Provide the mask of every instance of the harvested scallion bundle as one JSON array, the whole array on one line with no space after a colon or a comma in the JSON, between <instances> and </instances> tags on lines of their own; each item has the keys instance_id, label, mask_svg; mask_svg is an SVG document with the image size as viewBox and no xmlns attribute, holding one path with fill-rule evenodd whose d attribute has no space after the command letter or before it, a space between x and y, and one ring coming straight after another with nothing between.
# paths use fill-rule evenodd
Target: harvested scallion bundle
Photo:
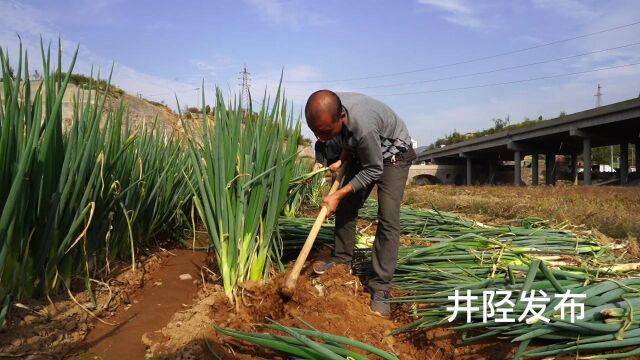
<instances>
[{"instance_id":1,"label":"harvested scallion bundle","mask_svg":"<svg viewBox=\"0 0 640 360\"><path fill-rule=\"evenodd\" d=\"M536 260L526 268L528 272L511 279L489 279L482 281L469 277L466 282L459 281L456 286L447 290L435 291L420 290L418 294L400 298L394 301L407 301L421 305L412 313L418 320L396 331L419 329L451 325L448 320L452 313L443 309L452 307L456 289L463 295L467 289L473 298L468 306L479 310L472 313L470 322L464 322L464 317L457 317L453 328L463 332L463 340L467 343L489 338L510 338L514 342L520 342L524 346L517 356L534 357L594 353L634 346L640 344L639 324L634 318L635 308L640 307L640 277L621 280L605 280L586 285L584 281L550 269L543 262ZM486 318L482 309L486 309L485 293L508 292L512 295L511 299L513 304L507 317L512 322L497 321L498 316ZM532 319L523 296L533 290L544 291L547 302L541 316L549 320L523 321L526 316ZM571 320L561 308L561 297L569 292L576 297L571 309L579 320ZM523 349L533 340L545 341L553 344L526 351Z\"/></svg>"},{"instance_id":2,"label":"harvested scallion bundle","mask_svg":"<svg viewBox=\"0 0 640 360\"><path fill-rule=\"evenodd\" d=\"M399 264L393 280L394 285L409 293L392 301L416 304L412 313L416 321L396 330L396 332L451 325L448 321L456 292L474 297L468 307L484 310L486 293L508 292L513 294L513 312L508 316L514 323L506 323L484 318L481 310L472 314L470 323L464 323L464 319L457 318L455 329L463 332L463 340L468 343L493 337L510 338L521 345L515 357L537 357L584 353L595 353L638 345L640 341L635 332L639 325L634 318L635 308L640 306L640 278L627 278L627 273L637 270L638 263L623 263L593 238L577 235L569 231L551 228L548 223L535 218L524 221L525 227L494 227L465 224L449 217L450 224L438 224L432 220L434 213L411 210L411 215L400 215L411 220L409 229L403 228L404 233L430 235L412 239L414 244L400 248ZM527 309L521 296L531 290L544 291L550 300L543 315L550 319L548 324L542 321L517 321ZM574 300L584 308L584 318L574 322L562 318L559 306L561 297L566 291L586 297ZM554 343L541 348L526 351L533 339ZM361 272L365 272L368 261L364 260L359 267ZM426 224L419 232L415 223ZM635 353L631 350L623 353L625 357Z\"/></svg>"},{"instance_id":3,"label":"harvested scallion bundle","mask_svg":"<svg viewBox=\"0 0 640 360\"><path fill-rule=\"evenodd\" d=\"M343 359L365 360L369 358L349 349L348 347L378 356L379 358L387 360L398 360L396 356L367 344L344 337L321 332L315 329L306 330L294 327L286 327L272 320L272 324L258 325L260 327L282 332L289 336L276 335L264 333L250 333L226 329L214 325L214 328L221 333L228 336L255 344L304 359ZM315 341L314 338L323 341Z\"/></svg>"},{"instance_id":4,"label":"harvested scallion bundle","mask_svg":"<svg viewBox=\"0 0 640 360\"><path fill-rule=\"evenodd\" d=\"M452 229L456 231L459 229L470 228L479 228L478 224L461 218L453 214L434 210L427 211L414 209L406 207L402 207L400 211L400 226L403 234L414 236L427 236L439 231L444 231L448 229ZM370 198L359 212L359 217L366 220L371 221L377 220L377 201Z\"/></svg>"},{"instance_id":5,"label":"harvested scallion bundle","mask_svg":"<svg viewBox=\"0 0 640 360\"><path fill-rule=\"evenodd\" d=\"M312 172L314 162L306 158L302 158L297 161L294 170L294 178L291 180L288 199L284 209L284 215L288 217L294 217L299 214L303 207L310 206L318 206L318 192L321 191L324 184L324 179L323 175L327 168L322 168Z\"/></svg>"},{"instance_id":6,"label":"harvested scallion bundle","mask_svg":"<svg viewBox=\"0 0 640 360\"><path fill-rule=\"evenodd\" d=\"M281 253L285 256L296 256L302 247L311 228L315 220L311 218L297 218L281 217L278 226L278 233L281 243ZM314 243L315 248L325 245L334 245L334 224L331 222L327 222L322 225ZM361 230L356 233L356 247L359 249L369 249L373 244L374 236L368 235Z\"/></svg>"},{"instance_id":7,"label":"harvested scallion bundle","mask_svg":"<svg viewBox=\"0 0 640 360\"><path fill-rule=\"evenodd\" d=\"M282 252L283 255L296 256L303 245L315 220L310 218L297 218L281 217L278 224L278 234L281 240ZM334 240L334 225L331 223L324 223L320 229L320 230L313 245L317 247L322 245L333 244Z\"/></svg>"},{"instance_id":8,"label":"harvested scallion bundle","mask_svg":"<svg viewBox=\"0 0 640 360\"><path fill-rule=\"evenodd\" d=\"M394 298L393 302L414 304L411 313L415 321L397 329L394 333L419 329L455 325L455 329L463 332L463 338L467 343L495 337L508 338L521 343L517 356L537 357L581 353L595 353L638 345L638 310L640 306L640 278L627 277L639 268L637 263L623 263L592 237L578 235L566 230L554 229L546 222L536 219L527 219L522 227L492 227L465 220L452 214L401 208L401 231L412 236L412 245L400 246L398 265L393 281L394 286L402 289L407 295ZM469 305L482 310L484 292L510 291L514 297L513 313L508 317L515 320L527 309L520 296L530 290L544 291L551 300L544 315L550 319L549 324L542 321L503 323L491 319L485 322L481 314L474 313L469 324L457 322L450 325L448 319L452 314L445 308L455 305L449 297L456 295L456 291L476 297ZM586 294L587 298L576 301L585 307L585 317L574 323L561 319L560 310L553 309L561 301L554 296L563 294L568 290L575 294ZM364 275L369 274L370 250L360 250L355 266L356 271ZM375 203L371 202L364 210L364 217L375 220ZM526 350L533 339L553 343L537 349ZM607 355L607 359L635 355L636 350L623 351L620 355Z\"/></svg>"}]
</instances>

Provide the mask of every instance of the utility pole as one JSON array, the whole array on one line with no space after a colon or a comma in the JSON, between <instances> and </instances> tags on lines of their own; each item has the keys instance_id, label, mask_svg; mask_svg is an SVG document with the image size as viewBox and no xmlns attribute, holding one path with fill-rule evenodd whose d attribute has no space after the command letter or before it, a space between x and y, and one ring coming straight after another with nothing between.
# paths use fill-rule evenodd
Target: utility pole
<instances>
[{"instance_id":1,"label":"utility pole","mask_svg":"<svg viewBox=\"0 0 640 360\"><path fill-rule=\"evenodd\" d=\"M597 91L595 95L596 99L595 107L597 108L601 106L602 102L602 97L601 86L602 85L598 84ZM613 171L614 167L614 152L613 145L611 145L610 148L610 171Z\"/></svg>"},{"instance_id":2,"label":"utility pole","mask_svg":"<svg viewBox=\"0 0 640 360\"><path fill-rule=\"evenodd\" d=\"M603 93L602 95L601 90L601 85L599 84L598 83L597 92L594 96L596 97L596 102L595 107L597 108L601 106L601 101Z\"/></svg>"},{"instance_id":3,"label":"utility pole","mask_svg":"<svg viewBox=\"0 0 640 360\"><path fill-rule=\"evenodd\" d=\"M242 81L240 85L242 90L241 97L242 95L242 102L246 111L249 109L249 102L251 101L250 96L250 84L251 80L250 77L250 73L248 72L245 64L242 71L240 72L240 76L239 80Z\"/></svg>"}]
</instances>

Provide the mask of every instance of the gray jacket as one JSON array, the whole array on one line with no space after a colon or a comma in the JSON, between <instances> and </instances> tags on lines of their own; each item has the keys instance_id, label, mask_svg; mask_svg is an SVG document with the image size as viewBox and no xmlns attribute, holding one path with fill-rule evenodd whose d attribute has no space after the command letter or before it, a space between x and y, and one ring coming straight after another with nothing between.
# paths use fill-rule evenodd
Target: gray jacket
<instances>
[{"instance_id":1,"label":"gray jacket","mask_svg":"<svg viewBox=\"0 0 640 360\"><path fill-rule=\"evenodd\" d=\"M359 161L361 169L350 182L355 192L368 186L378 180L382 173L385 160L390 159L394 154L403 152L411 146L411 138L404 122L392 109L383 103L366 95L352 92L336 92L346 110L348 116L342 133L337 140L342 149L352 153Z\"/></svg>"}]
</instances>

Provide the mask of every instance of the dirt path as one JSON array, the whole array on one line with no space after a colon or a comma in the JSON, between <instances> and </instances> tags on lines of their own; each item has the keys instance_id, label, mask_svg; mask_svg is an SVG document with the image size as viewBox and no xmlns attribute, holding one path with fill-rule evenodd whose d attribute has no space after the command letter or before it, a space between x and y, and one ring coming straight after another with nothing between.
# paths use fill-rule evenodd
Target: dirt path
<instances>
[{"instance_id":1,"label":"dirt path","mask_svg":"<svg viewBox=\"0 0 640 360\"><path fill-rule=\"evenodd\" d=\"M130 307L121 309L109 321L119 325L111 326L100 323L88 334L84 347L85 353L76 358L127 359L145 359L145 346L142 341L142 335L147 332L165 326L173 314L183 309L188 305L192 303L193 297L198 291L196 280L200 278L200 267L204 262L206 254L202 252L193 252L189 250L172 250L173 255L161 267L152 273L150 278L143 287L132 296ZM183 280L179 277L184 274L189 274L192 278Z\"/></svg>"}]
</instances>

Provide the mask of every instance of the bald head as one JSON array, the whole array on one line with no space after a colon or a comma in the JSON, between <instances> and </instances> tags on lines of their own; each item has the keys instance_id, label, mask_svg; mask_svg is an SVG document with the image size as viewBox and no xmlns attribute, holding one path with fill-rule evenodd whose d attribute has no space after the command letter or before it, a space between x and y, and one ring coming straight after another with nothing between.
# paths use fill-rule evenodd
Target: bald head
<instances>
[{"instance_id":1,"label":"bald head","mask_svg":"<svg viewBox=\"0 0 640 360\"><path fill-rule=\"evenodd\" d=\"M346 116L340 98L333 92L329 90L320 90L313 93L309 98L305 107L305 114L308 126L314 133L319 140L326 141L336 136L341 132L343 123Z\"/></svg>"},{"instance_id":2,"label":"bald head","mask_svg":"<svg viewBox=\"0 0 640 360\"><path fill-rule=\"evenodd\" d=\"M307 121L310 125L319 121L326 116L329 116L333 122L337 122L342 111L342 105L339 97L333 91L327 90L319 90L310 95L305 107L305 114Z\"/></svg>"}]
</instances>

